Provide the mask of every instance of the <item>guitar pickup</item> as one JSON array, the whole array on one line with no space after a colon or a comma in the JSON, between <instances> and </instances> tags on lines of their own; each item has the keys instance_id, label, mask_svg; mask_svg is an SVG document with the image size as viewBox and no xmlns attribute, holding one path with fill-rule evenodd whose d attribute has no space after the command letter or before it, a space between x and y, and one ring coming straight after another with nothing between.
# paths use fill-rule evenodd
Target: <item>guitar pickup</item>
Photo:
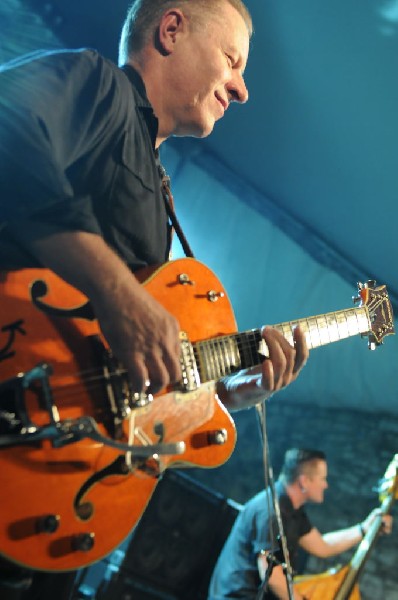
<instances>
[{"instance_id":1,"label":"guitar pickup","mask_svg":"<svg viewBox=\"0 0 398 600\"><path fill-rule=\"evenodd\" d=\"M182 374L182 379L180 385L183 391L190 392L196 390L201 384L199 372L193 346L189 340L187 335L184 331L180 331L180 346L181 344L180 362Z\"/></svg>"}]
</instances>

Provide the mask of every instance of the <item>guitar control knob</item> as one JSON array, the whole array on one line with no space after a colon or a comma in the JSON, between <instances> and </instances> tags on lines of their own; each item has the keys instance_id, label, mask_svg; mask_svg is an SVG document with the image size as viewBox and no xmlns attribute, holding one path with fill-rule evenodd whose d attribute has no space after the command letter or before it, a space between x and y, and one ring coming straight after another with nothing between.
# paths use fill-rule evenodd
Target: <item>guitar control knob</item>
<instances>
[{"instance_id":1,"label":"guitar control knob","mask_svg":"<svg viewBox=\"0 0 398 600\"><path fill-rule=\"evenodd\" d=\"M82 533L75 535L72 539L72 547L74 551L78 551L87 552L91 550L94 546L95 540L95 533Z\"/></svg>"},{"instance_id":2,"label":"guitar control knob","mask_svg":"<svg viewBox=\"0 0 398 600\"><path fill-rule=\"evenodd\" d=\"M37 533L44 533L51 534L56 532L58 528L60 523L60 519L59 515L48 514L42 517L37 520L36 525L36 529Z\"/></svg>"},{"instance_id":3,"label":"guitar control knob","mask_svg":"<svg viewBox=\"0 0 398 600\"><path fill-rule=\"evenodd\" d=\"M226 430L227 429L221 429L219 430L215 430L208 433L208 440L209 444L214 445L222 445L226 442L228 438L228 434Z\"/></svg>"},{"instance_id":4,"label":"guitar control knob","mask_svg":"<svg viewBox=\"0 0 398 600\"><path fill-rule=\"evenodd\" d=\"M210 302L216 302L219 298L223 298L224 297L224 293L222 292L217 292L214 290L209 290L207 293L207 297Z\"/></svg>"},{"instance_id":5,"label":"guitar control knob","mask_svg":"<svg viewBox=\"0 0 398 600\"><path fill-rule=\"evenodd\" d=\"M185 273L182 273L178 275L177 279L180 284L185 285L195 285L195 282L190 279L189 275Z\"/></svg>"}]
</instances>

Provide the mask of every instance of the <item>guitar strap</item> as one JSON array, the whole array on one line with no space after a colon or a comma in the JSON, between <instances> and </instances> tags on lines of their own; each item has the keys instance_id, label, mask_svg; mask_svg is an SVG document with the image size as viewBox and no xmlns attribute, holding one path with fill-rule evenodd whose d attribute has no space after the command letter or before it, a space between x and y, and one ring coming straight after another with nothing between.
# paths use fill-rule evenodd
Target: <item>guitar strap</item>
<instances>
[{"instance_id":1,"label":"guitar strap","mask_svg":"<svg viewBox=\"0 0 398 600\"><path fill-rule=\"evenodd\" d=\"M163 166L159 162L159 169L161 180L161 189L165 205L166 211L170 220L173 229L177 235L186 256L193 258L194 255L190 246L182 229L175 213L174 200L170 187L170 179Z\"/></svg>"}]
</instances>

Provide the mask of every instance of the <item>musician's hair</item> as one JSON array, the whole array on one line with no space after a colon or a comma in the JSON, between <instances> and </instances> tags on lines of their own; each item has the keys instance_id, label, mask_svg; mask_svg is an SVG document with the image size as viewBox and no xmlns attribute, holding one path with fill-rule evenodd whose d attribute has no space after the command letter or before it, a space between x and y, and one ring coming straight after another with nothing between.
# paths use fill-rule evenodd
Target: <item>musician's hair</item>
<instances>
[{"instance_id":1,"label":"musician's hair","mask_svg":"<svg viewBox=\"0 0 398 600\"><path fill-rule=\"evenodd\" d=\"M119 65L125 64L129 58L142 49L155 34L163 13L173 7L182 9L191 19L192 25L203 25L218 17L220 5L228 3L236 9L244 20L250 37L253 31L251 15L242 0L133 0L127 12L121 34L119 49Z\"/></svg>"},{"instance_id":2,"label":"musician's hair","mask_svg":"<svg viewBox=\"0 0 398 600\"><path fill-rule=\"evenodd\" d=\"M285 453L284 462L280 473L279 480L286 484L291 484L297 480L301 474L305 473L307 474L311 472L316 465L318 461L326 461L326 457L325 453L319 450L306 448L291 448Z\"/></svg>"}]
</instances>

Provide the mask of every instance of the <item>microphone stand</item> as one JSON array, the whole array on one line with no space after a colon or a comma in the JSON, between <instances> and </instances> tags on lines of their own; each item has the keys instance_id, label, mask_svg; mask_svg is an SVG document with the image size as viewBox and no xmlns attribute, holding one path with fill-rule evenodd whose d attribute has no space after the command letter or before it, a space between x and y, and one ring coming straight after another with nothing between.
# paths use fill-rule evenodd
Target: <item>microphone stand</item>
<instances>
[{"instance_id":1,"label":"microphone stand","mask_svg":"<svg viewBox=\"0 0 398 600\"><path fill-rule=\"evenodd\" d=\"M273 571L274 566L281 565L285 574L289 600L294 600L292 568L291 568L288 549L281 516L279 501L275 489L272 465L269 456L269 449L266 428L265 402L256 405L256 409L259 422L263 448L263 459L264 467L265 487L270 489L272 501L272 506L274 507L276 520L279 533L278 537L279 551L267 553L267 558L268 566L263 580L260 585L256 600L263 600L268 587L268 583ZM271 532L271 539L273 539L272 530Z\"/></svg>"}]
</instances>

